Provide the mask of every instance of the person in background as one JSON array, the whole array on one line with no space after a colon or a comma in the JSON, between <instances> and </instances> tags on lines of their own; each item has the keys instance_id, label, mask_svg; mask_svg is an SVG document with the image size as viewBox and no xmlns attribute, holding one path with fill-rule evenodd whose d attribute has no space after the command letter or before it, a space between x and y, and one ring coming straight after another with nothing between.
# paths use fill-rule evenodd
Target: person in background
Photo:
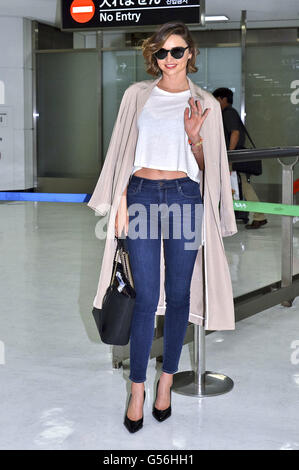
<instances>
[{"instance_id":1,"label":"person in background","mask_svg":"<svg viewBox=\"0 0 299 470\"><path fill-rule=\"evenodd\" d=\"M213 93L214 97L220 102L222 113L225 137L227 150L235 150L244 148L245 140L245 131L240 121L241 121L240 117L236 109L232 107L233 101L233 92L228 88L217 88ZM240 172L243 196L248 201L252 201L259 202L259 199L253 187L250 182L250 175ZM264 213L254 213L252 223L245 225L246 229L257 229L268 222ZM230 162L229 165L230 171L232 171L232 165Z\"/></svg>"}]
</instances>

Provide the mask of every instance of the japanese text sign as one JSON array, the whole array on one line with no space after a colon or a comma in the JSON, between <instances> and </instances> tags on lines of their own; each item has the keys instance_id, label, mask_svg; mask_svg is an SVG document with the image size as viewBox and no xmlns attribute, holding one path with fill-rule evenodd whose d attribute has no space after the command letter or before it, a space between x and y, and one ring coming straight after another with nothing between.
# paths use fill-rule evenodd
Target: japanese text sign
<instances>
[{"instance_id":1,"label":"japanese text sign","mask_svg":"<svg viewBox=\"0 0 299 470\"><path fill-rule=\"evenodd\" d=\"M169 21L182 21L187 24L200 24L200 0L61 0L62 10L62 15L61 30L92 30L113 27L157 25L165 23Z\"/></svg>"}]
</instances>

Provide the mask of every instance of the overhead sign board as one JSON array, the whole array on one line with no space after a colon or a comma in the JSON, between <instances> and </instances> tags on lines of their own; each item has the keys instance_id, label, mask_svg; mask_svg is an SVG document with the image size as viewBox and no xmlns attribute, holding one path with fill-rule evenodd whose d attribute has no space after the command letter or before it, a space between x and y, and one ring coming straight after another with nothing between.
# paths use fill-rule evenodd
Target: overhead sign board
<instances>
[{"instance_id":1,"label":"overhead sign board","mask_svg":"<svg viewBox=\"0 0 299 470\"><path fill-rule=\"evenodd\" d=\"M157 25L172 21L182 21L187 24L199 24L201 16L200 11L200 0L61 0L62 13L61 18L61 29L74 31L79 30L92 30L110 28L114 28Z\"/></svg>"}]
</instances>

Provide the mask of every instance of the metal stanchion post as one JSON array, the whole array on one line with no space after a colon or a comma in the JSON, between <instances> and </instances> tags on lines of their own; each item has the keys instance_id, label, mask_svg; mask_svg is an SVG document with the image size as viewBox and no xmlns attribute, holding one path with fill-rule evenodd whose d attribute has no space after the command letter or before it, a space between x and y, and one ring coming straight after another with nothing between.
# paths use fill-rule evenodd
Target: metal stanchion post
<instances>
[{"instance_id":1,"label":"metal stanchion post","mask_svg":"<svg viewBox=\"0 0 299 470\"><path fill-rule=\"evenodd\" d=\"M233 387L234 383L229 377L222 374L205 370L205 331L203 326L194 325L194 353L195 371L187 371L176 373L173 378L173 385L172 390L180 394L192 396L202 397L219 395L229 392Z\"/></svg>"},{"instance_id":2,"label":"metal stanchion post","mask_svg":"<svg viewBox=\"0 0 299 470\"><path fill-rule=\"evenodd\" d=\"M293 276L293 217L289 216L282 216L282 234L281 238L282 242L281 253L281 287L285 287L291 285ZM293 169L299 160L297 156L296 159L293 163L289 164L284 163L278 157L278 160L282 167L282 203L293 205ZM283 306L289 307L292 305L293 299L282 301Z\"/></svg>"}]
</instances>

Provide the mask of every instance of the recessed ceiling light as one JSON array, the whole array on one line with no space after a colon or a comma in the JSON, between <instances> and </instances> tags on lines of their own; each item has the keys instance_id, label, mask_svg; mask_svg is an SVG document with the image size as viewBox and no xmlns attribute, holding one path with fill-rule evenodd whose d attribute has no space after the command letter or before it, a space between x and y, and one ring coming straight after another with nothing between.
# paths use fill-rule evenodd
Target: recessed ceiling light
<instances>
[{"instance_id":1,"label":"recessed ceiling light","mask_svg":"<svg viewBox=\"0 0 299 470\"><path fill-rule=\"evenodd\" d=\"M226 16L222 15L223 16L218 15L218 16L216 15L214 16L205 16L205 20L210 22L217 21L226 21L230 19Z\"/></svg>"}]
</instances>

